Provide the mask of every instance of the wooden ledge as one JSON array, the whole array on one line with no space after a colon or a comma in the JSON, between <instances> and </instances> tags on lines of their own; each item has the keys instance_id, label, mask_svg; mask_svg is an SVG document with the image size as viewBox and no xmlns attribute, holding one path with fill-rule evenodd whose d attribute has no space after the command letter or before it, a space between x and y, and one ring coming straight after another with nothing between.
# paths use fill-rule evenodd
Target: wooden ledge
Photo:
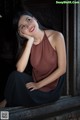
<instances>
[{"instance_id":1,"label":"wooden ledge","mask_svg":"<svg viewBox=\"0 0 80 120\"><path fill-rule=\"evenodd\" d=\"M80 96L73 97L69 97L65 96L67 97L61 97L58 101L54 103L46 104L39 106L29 108L21 107L1 108L0 111L9 111L10 120L31 120L35 119L38 120L42 120L44 118L58 116L62 114L71 112L76 110L80 110Z\"/></svg>"}]
</instances>

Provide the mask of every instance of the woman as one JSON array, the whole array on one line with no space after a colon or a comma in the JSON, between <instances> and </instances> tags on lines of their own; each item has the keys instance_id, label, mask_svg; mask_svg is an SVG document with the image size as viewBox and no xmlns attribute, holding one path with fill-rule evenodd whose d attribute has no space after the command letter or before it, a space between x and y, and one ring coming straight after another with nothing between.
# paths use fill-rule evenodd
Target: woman
<instances>
[{"instance_id":1,"label":"woman","mask_svg":"<svg viewBox=\"0 0 80 120\"><path fill-rule=\"evenodd\" d=\"M7 106L28 106L26 107L37 105L53 102L59 99L64 81L62 76L66 71L66 55L64 39L63 35L59 32L54 30L45 29L41 28L40 24L38 24L38 22L34 16L30 13L26 11L27 12L22 12L18 14L17 18L15 20L15 24L17 28L18 34L23 38L25 38L25 47L22 53L19 57L16 67L17 70L11 73L8 79L8 80L5 91L5 94L4 107L7 103ZM31 76L24 72L28 63L29 59L32 67L32 76Z\"/></svg>"}]
</instances>

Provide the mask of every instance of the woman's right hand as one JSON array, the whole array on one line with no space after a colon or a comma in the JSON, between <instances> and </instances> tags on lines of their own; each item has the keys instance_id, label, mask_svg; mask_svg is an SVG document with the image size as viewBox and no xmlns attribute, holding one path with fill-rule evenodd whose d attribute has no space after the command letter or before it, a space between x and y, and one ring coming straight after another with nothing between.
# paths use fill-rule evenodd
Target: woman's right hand
<instances>
[{"instance_id":1,"label":"woman's right hand","mask_svg":"<svg viewBox=\"0 0 80 120\"><path fill-rule=\"evenodd\" d=\"M34 37L27 35L20 31L18 32L20 36L25 38L28 39L28 43L33 44L34 40Z\"/></svg>"}]
</instances>

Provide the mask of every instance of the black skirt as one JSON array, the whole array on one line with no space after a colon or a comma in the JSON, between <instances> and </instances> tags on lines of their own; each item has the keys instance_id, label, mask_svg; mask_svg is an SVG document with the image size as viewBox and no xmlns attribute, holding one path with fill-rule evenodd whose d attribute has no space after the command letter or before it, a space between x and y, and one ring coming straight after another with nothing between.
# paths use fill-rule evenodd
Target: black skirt
<instances>
[{"instance_id":1,"label":"black skirt","mask_svg":"<svg viewBox=\"0 0 80 120\"><path fill-rule=\"evenodd\" d=\"M7 100L7 105L8 107L23 106L31 107L32 106L44 104L57 101L60 97L63 86L64 81L64 77L62 76L59 81L57 87L55 89L48 92L44 92L39 90L30 91L30 90L26 88L25 84L29 82L32 82L33 80L32 76L28 75L29 74L19 72L17 71L13 71L10 75L7 82L4 95L6 100Z\"/></svg>"}]
</instances>

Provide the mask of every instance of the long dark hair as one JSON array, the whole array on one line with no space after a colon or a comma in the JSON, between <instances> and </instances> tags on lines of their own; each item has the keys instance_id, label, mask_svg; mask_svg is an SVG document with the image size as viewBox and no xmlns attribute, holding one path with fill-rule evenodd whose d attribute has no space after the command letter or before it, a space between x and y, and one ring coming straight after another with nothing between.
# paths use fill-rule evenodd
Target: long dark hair
<instances>
[{"instance_id":1,"label":"long dark hair","mask_svg":"<svg viewBox=\"0 0 80 120\"><path fill-rule=\"evenodd\" d=\"M18 46L18 48L17 55L19 59L22 54L25 48L25 47L27 40L27 39L20 36L18 32L18 25L19 19L22 17L20 16L27 15L31 17L34 17L31 12L27 11L21 11L17 12L17 13L14 18L13 21L14 30L16 31L17 40ZM46 28L40 24L41 23L37 20L39 27L41 30L45 30Z\"/></svg>"}]
</instances>

